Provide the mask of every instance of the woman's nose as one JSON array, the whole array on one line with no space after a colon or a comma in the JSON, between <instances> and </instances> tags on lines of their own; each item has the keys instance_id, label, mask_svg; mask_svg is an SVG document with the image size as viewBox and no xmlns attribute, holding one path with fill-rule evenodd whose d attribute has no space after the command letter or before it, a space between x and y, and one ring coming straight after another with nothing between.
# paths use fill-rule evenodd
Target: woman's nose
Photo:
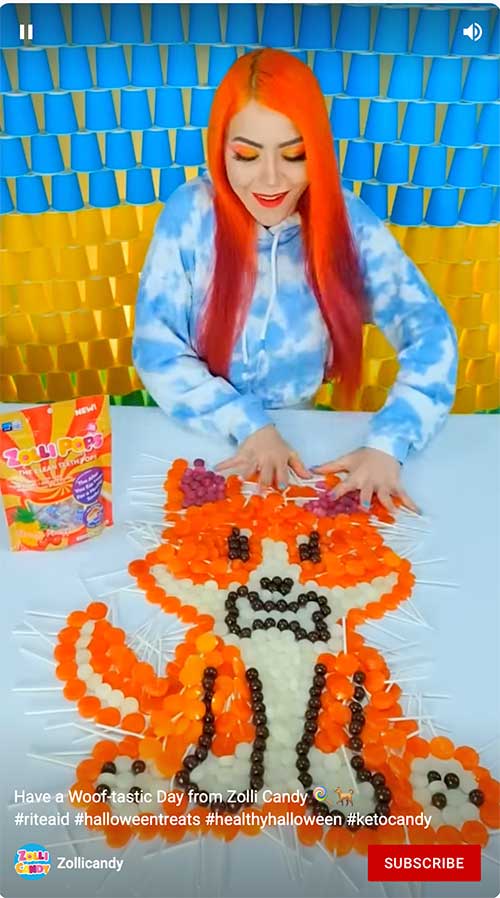
<instances>
[{"instance_id":1,"label":"woman's nose","mask_svg":"<svg viewBox=\"0 0 500 898\"><path fill-rule=\"evenodd\" d=\"M278 164L274 156L270 155L264 162L264 178L265 182L269 187L273 187L279 183L279 169Z\"/></svg>"}]
</instances>

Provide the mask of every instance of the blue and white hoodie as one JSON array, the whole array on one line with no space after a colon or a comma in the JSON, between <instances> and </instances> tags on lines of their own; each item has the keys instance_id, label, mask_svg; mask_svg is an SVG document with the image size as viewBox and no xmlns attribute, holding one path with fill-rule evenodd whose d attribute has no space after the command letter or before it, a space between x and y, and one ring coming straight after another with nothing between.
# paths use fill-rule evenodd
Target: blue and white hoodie
<instances>
[{"instance_id":1,"label":"blue and white hoodie","mask_svg":"<svg viewBox=\"0 0 500 898\"><path fill-rule=\"evenodd\" d=\"M222 435L239 443L260 428L272 422L266 410L301 405L312 398L323 380L331 341L315 297L306 282L300 218L297 212L269 229L257 223L258 266L255 290L243 331L234 348L228 380L211 374L196 352L197 324L211 274L214 246L213 185L208 171L175 189L159 216L141 276L137 302L132 358L146 388L161 408L180 423L201 432ZM354 239L357 246L373 323L379 326L398 353L399 374L383 408L372 417L365 445L388 453L403 462L409 451L420 451L443 422L454 400L457 364L456 335L447 314L413 263L408 259L385 226L357 196L345 190L345 201Z\"/></svg>"}]
</instances>

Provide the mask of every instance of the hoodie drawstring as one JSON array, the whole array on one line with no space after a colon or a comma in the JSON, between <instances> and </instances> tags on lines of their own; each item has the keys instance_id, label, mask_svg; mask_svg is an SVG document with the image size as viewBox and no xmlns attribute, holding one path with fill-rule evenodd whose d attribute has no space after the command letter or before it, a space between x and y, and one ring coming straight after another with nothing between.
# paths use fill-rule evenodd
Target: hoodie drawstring
<instances>
[{"instance_id":1,"label":"hoodie drawstring","mask_svg":"<svg viewBox=\"0 0 500 898\"><path fill-rule=\"evenodd\" d=\"M277 254L280 232L278 231L273 237L273 241L271 249L271 293L270 298L264 319L262 325L260 336L261 345L265 339L277 291ZM246 325L245 323L242 336L242 354L245 365L248 364L248 351Z\"/></svg>"}]
</instances>

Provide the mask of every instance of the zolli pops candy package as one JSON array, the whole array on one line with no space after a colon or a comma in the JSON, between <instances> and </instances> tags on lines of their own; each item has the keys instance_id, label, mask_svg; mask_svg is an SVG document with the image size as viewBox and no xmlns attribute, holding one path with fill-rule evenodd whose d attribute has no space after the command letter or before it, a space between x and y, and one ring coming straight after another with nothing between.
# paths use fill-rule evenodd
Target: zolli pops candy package
<instances>
[{"instance_id":1,"label":"zolli pops candy package","mask_svg":"<svg viewBox=\"0 0 500 898\"><path fill-rule=\"evenodd\" d=\"M12 549L17 550L41 550L63 548L99 534L103 528L112 525L111 484L111 426L108 399L102 396L94 396L0 414L0 485Z\"/></svg>"}]
</instances>

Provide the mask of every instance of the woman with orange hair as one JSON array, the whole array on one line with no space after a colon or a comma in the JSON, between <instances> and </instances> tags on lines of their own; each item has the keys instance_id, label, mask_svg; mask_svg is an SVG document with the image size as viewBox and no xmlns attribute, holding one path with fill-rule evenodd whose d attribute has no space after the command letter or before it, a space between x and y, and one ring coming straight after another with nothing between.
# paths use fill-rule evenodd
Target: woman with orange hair
<instances>
[{"instance_id":1,"label":"woman with orange hair","mask_svg":"<svg viewBox=\"0 0 500 898\"><path fill-rule=\"evenodd\" d=\"M287 485L289 466L303 477L309 472L269 419L267 409L302 406L310 400L326 375L336 378L347 398L360 383L363 321L377 323L397 350L401 369L385 406L373 416L363 448L315 470L348 471L337 495L360 488L363 507L369 507L374 491L389 508L395 494L415 509L400 483L400 468L408 453L422 448L445 419L454 398L457 361L456 337L446 313L420 274L376 216L357 196L341 188L325 100L312 70L295 57L281 50L260 49L241 56L222 79L213 101L208 129L208 171L176 188L160 215L141 277L133 348L134 362L148 391L165 411L186 426L231 438L239 445L234 456L218 466L220 470L232 468L246 476L259 470L262 484Z\"/></svg>"}]
</instances>

